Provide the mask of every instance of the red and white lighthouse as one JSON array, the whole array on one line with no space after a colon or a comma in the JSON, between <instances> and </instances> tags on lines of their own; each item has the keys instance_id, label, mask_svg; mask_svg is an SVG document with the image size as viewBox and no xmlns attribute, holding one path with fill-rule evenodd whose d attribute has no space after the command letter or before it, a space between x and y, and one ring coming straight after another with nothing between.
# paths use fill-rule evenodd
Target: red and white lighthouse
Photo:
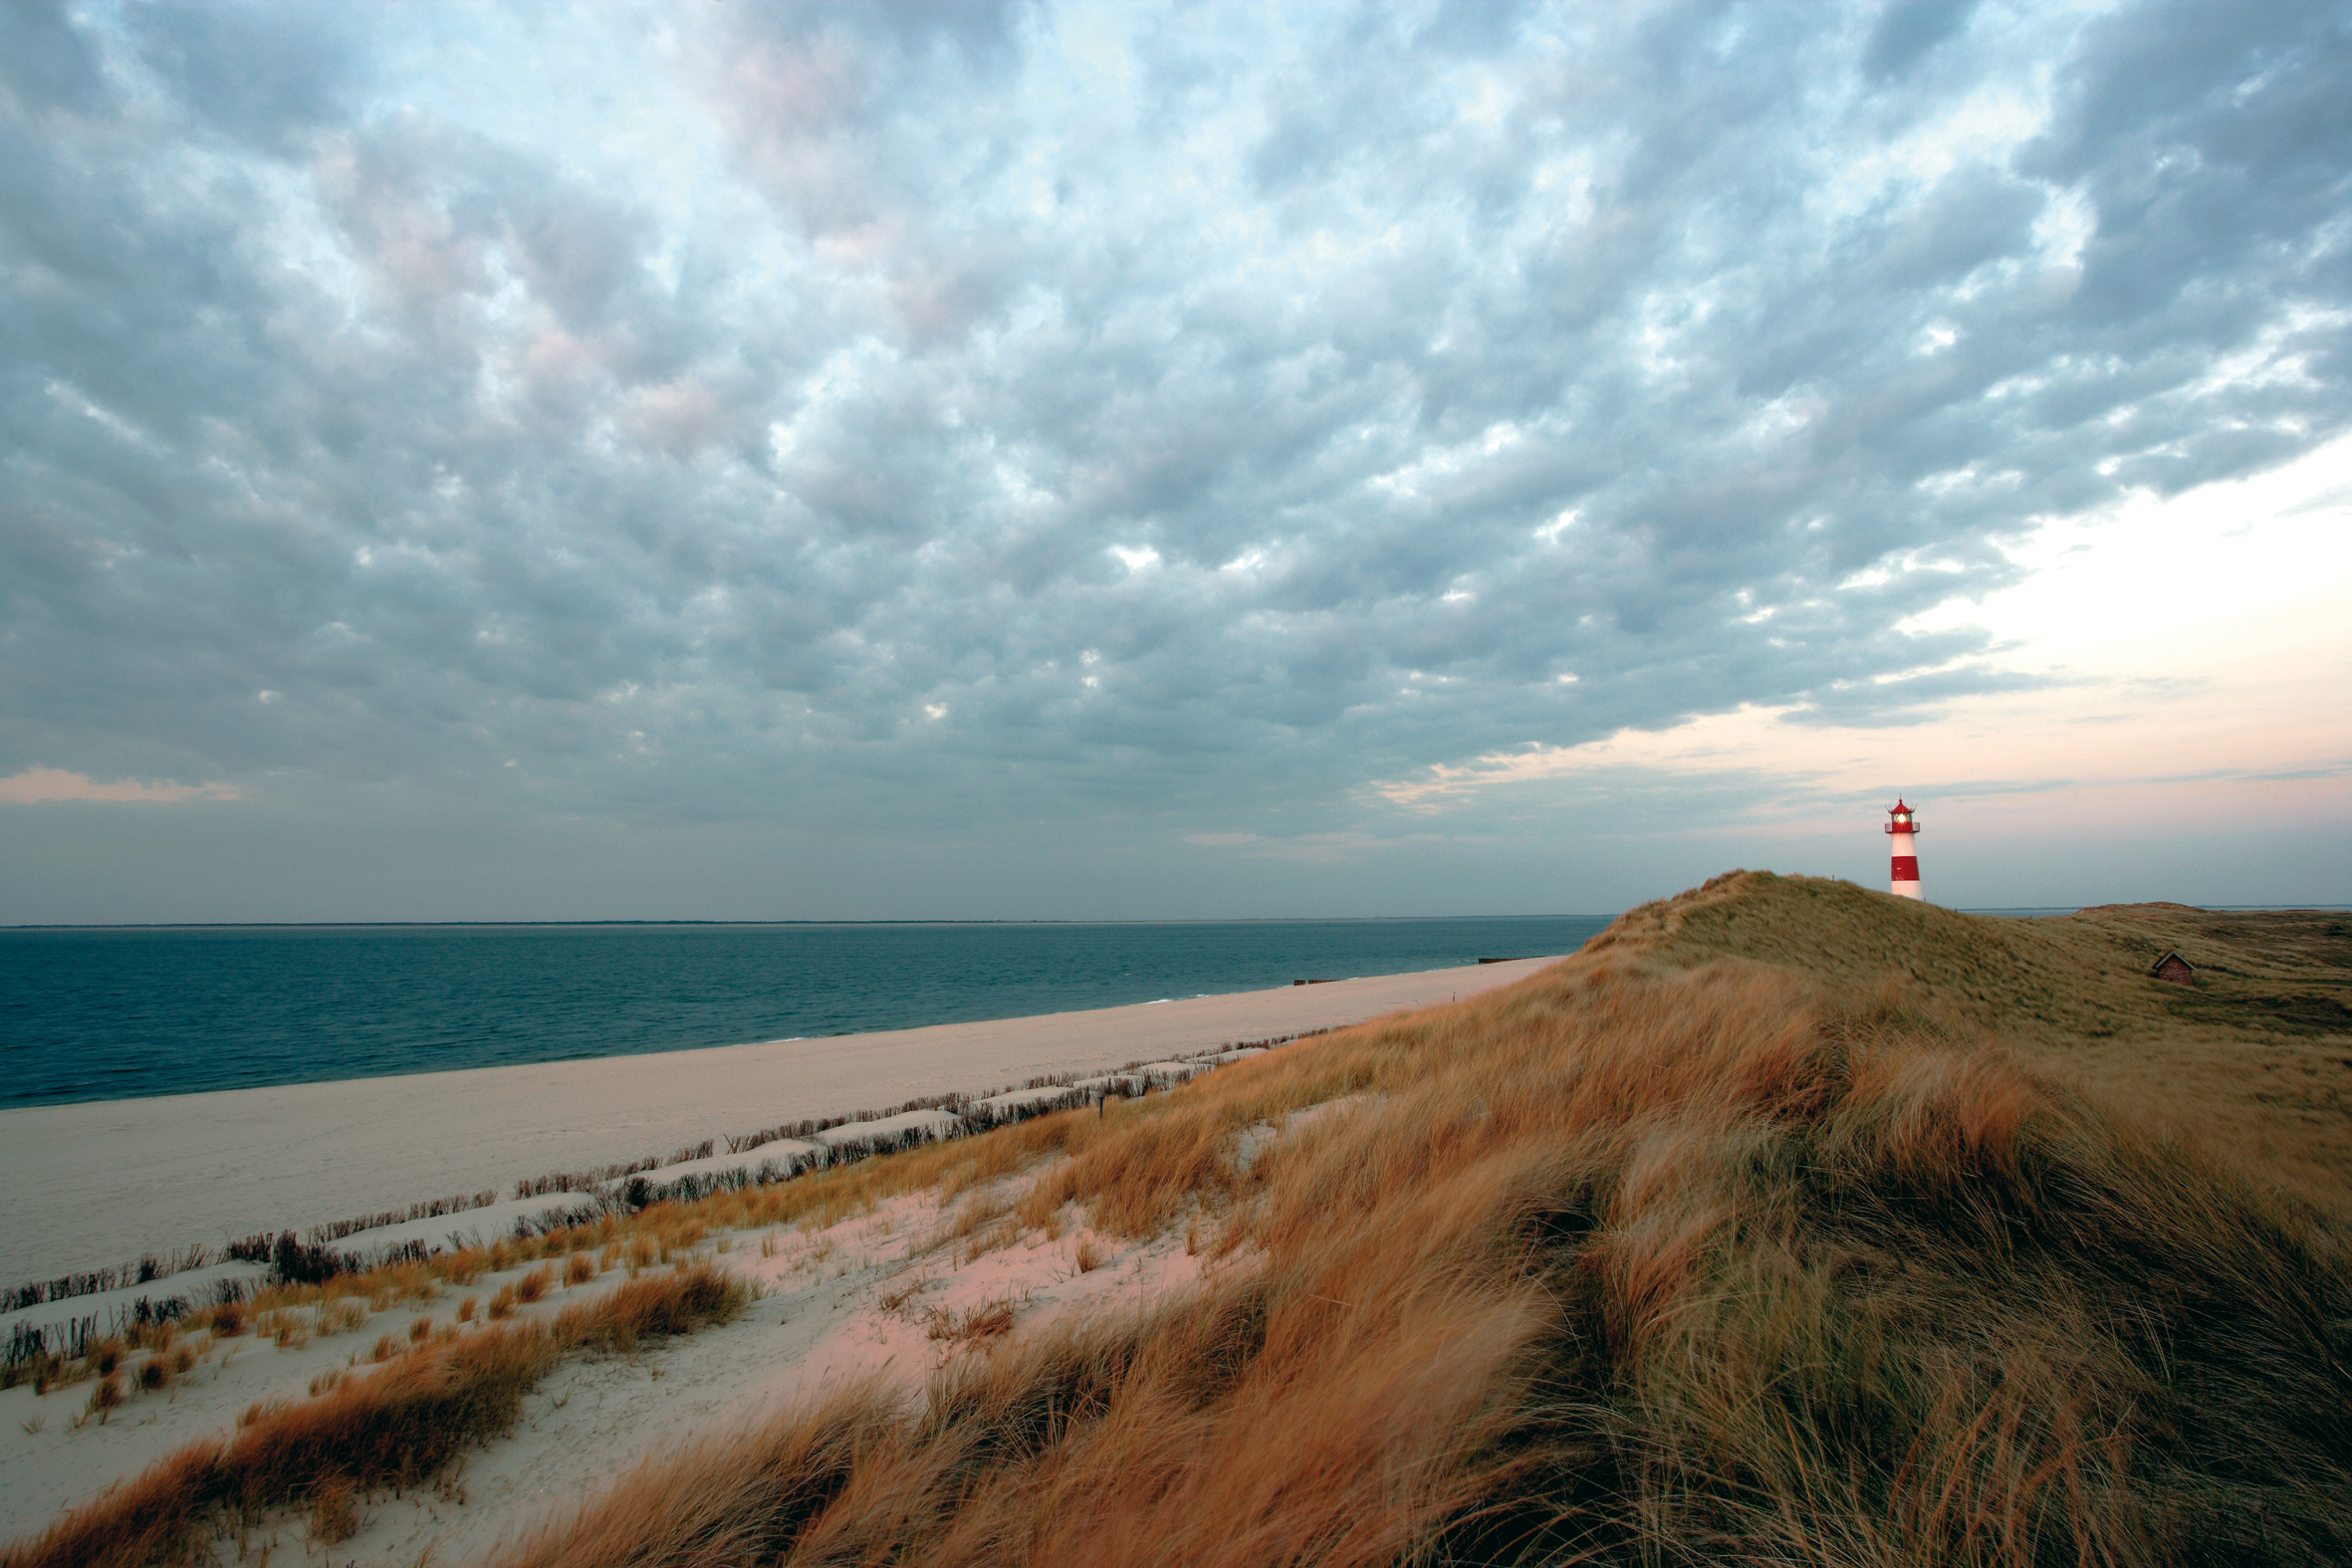
<instances>
[{"instance_id":1,"label":"red and white lighthouse","mask_svg":"<svg viewBox=\"0 0 2352 1568\"><path fill-rule=\"evenodd\" d=\"M1921 893L1915 835L1918 830L1912 810L1899 798L1897 806L1890 810L1891 821L1884 830L1891 836L1891 891L1897 896L1920 899Z\"/></svg>"}]
</instances>

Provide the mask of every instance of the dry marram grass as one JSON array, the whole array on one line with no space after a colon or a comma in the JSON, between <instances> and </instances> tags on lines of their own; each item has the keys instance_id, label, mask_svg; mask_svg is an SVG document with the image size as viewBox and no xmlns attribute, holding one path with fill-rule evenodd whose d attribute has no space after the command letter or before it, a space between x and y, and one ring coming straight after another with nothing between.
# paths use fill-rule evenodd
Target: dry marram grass
<instances>
[{"instance_id":1,"label":"dry marram grass","mask_svg":"<svg viewBox=\"0 0 2352 1568\"><path fill-rule=\"evenodd\" d=\"M1163 1098L1024 1126L1013 1148L962 1154L973 1173L1061 1152L1024 1201L1033 1227L1077 1204L1101 1230L1142 1236L1213 1203L1231 1266L1200 1292L1133 1321L1092 1321L952 1362L913 1407L873 1387L662 1463L497 1560L501 1568L636 1563L1207 1564L1461 1562L2114 1563L2339 1561L2352 1551L2352 1290L2335 1215L2281 1193L2264 1172L2122 1115L1986 1045L1970 1017L2016 974L1977 975L1939 928L1862 891L1747 876L1689 898L1792 942L1843 917L1908 931L1914 955L1966 978L1966 1003L1860 963L1776 966L1681 948L1654 909L1582 958L1508 993L1296 1046ZM1237 1160L1240 1134L1336 1101L1341 1105Z\"/></svg>"}]
</instances>

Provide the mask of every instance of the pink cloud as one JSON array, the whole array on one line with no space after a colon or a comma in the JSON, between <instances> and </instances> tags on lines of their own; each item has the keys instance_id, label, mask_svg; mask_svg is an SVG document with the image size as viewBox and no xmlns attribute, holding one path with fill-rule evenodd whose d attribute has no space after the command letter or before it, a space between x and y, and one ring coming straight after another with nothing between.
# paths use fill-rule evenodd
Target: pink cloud
<instances>
[{"instance_id":1,"label":"pink cloud","mask_svg":"<svg viewBox=\"0 0 2352 1568\"><path fill-rule=\"evenodd\" d=\"M0 781L0 802L25 803L60 800L96 800L169 802L197 798L235 799L241 796L234 786L222 784L182 784L175 782L142 783L127 779L102 784L82 775L56 769L36 767Z\"/></svg>"}]
</instances>

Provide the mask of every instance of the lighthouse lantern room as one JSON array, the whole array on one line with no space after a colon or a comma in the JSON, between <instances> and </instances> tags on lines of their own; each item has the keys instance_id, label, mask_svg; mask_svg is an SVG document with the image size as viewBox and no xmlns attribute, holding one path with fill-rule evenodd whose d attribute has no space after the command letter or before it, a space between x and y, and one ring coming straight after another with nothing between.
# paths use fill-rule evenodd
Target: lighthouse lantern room
<instances>
[{"instance_id":1,"label":"lighthouse lantern room","mask_svg":"<svg viewBox=\"0 0 2352 1568\"><path fill-rule=\"evenodd\" d=\"M1921 894L1915 836L1918 830L1912 810L1899 798L1897 806L1890 810L1891 821L1884 830L1891 836L1891 891L1898 896L1920 899Z\"/></svg>"}]
</instances>

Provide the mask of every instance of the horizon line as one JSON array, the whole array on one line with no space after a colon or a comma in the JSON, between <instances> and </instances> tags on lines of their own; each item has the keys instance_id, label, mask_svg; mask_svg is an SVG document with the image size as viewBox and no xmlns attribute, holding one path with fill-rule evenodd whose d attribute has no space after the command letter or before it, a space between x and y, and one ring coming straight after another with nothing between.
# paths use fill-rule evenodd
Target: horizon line
<instances>
[{"instance_id":1,"label":"horizon line","mask_svg":"<svg viewBox=\"0 0 2352 1568\"><path fill-rule=\"evenodd\" d=\"M0 924L0 931L65 930L185 930L574 927L638 926L1170 925L1187 924L1349 923L1425 920L1502 920L1616 919L1617 914L1535 913L1431 915L1202 917L942 917L756 919L688 918L662 919L627 918L521 920L469 920L447 919L389 920L72 922L33 922Z\"/></svg>"},{"instance_id":2,"label":"horizon line","mask_svg":"<svg viewBox=\"0 0 2352 1568\"><path fill-rule=\"evenodd\" d=\"M1620 912L1446 915L1173 917L801 918L797 919L631 918L521 920L417 919L413 920L40 922L0 924L0 932L69 931L409 929L548 929L593 927L1055 926L1278 924L1503 920L1615 920ZM2352 911L2352 903L2299 903L2206 904L2187 906L2206 912ZM1992 916L2076 913L2099 905L1946 906L1958 913Z\"/></svg>"}]
</instances>

